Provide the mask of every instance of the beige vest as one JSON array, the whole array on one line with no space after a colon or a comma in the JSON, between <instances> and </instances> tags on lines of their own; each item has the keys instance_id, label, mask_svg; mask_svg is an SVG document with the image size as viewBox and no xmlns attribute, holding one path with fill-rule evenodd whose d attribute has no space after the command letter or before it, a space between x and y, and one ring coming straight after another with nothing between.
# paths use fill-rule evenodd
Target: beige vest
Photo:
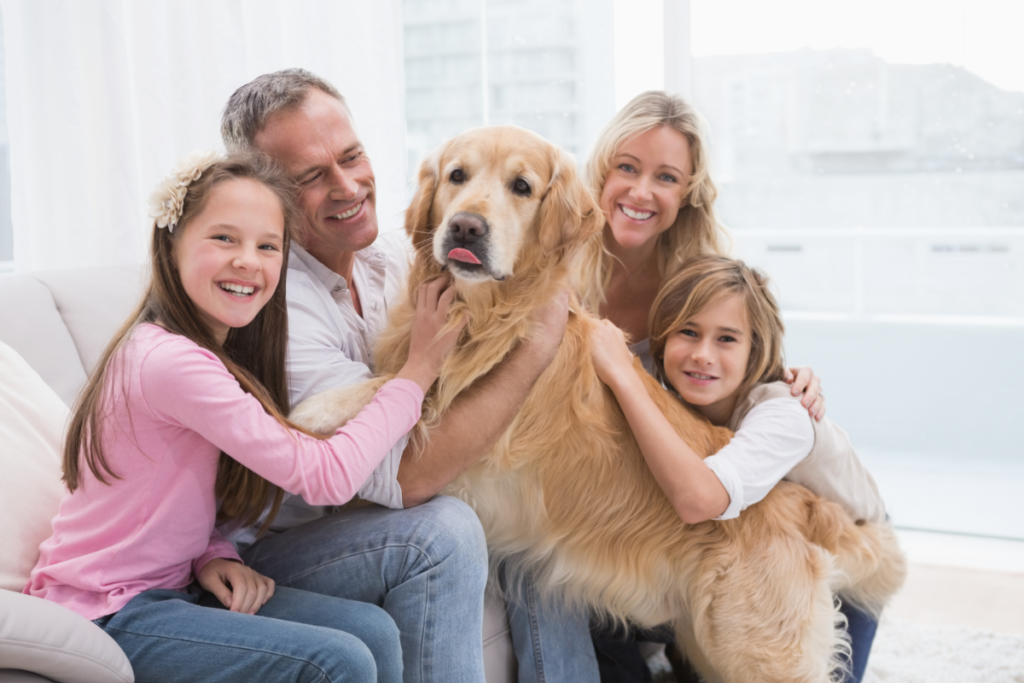
<instances>
[{"instance_id":1,"label":"beige vest","mask_svg":"<svg viewBox=\"0 0 1024 683\"><path fill-rule=\"evenodd\" d=\"M884 504L874 480L857 456L848 435L836 425L826 418L819 422L809 417L813 426L814 434L814 444L809 454L786 475L784 479L804 486L819 496L839 504L856 520L864 520L877 523L885 520L886 514ZM752 408L768 400L781 397L791 397L790 388L784 381L756 385L734 411L727 425L732 431L737 431L742 421Z\"/></svg>"}]
</instances>

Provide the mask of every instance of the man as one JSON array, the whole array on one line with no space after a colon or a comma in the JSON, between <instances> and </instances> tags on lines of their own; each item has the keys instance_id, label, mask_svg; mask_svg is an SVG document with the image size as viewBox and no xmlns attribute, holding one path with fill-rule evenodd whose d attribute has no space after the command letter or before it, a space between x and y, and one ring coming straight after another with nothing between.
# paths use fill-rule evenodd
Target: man
<instances>
[{"instance_id":1,"label":"man","mask_svg":"<svg viewBox=\"0 0 1024 683\"><path fill-rule=\"evenodd\" d=\"M246 562L282 585L380 604L392 615L401 632L406 681L483 681L481 638L483 593L487 574L486 549L480 524L472 510L458 500L436 494L487 451L509 424L535 381L555 356L567 318L567 301L554 300L537 321L538 335L461 396L434 431L430 443L417 447L402 440L361 490L360 497L382 504L328 515L294 496L286 502L274 524L275 533L252 543L241 553ZM274 157L297 180L299 203L310 225L293 243L288 272L289 354L290 393L293 405L311 394L371 378L373 364L370 349L386 322L386 309L402 292L410 251L403 235L378 235L373 168L355 131L345 100L330 84L298 68L262 76L238 89L229 100L222 117L222 136L229 151L255 149ZM241 545L255 536L235 534Z\"/></svg>"}]
</instances>

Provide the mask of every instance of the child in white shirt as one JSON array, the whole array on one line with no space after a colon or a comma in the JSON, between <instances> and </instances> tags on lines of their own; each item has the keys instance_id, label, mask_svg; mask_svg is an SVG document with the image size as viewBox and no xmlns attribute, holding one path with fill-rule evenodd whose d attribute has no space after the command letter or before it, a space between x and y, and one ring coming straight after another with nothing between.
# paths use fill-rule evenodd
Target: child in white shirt
<instances>
[{"instance_id":1,"label":"child in white shirt","mask_svg":"<svg viewBox=\"0 0 1024 683\"><path fill-rule=\"evenodd\" d=\"M737 435L717 454L703 459L686 444L655 405L633 367L633 358L622 331L606 320L593 335L592 355L598 375L612 389L628 420L651 471L682 520L693 525L711 519L730 519L760 500L783 478L800 483L819 495L842 505L854 520L885 521L885 509L874 480L859 461L846 434L827 419L813 421L782 380L785 372L782 342L784 328L778 305L767 287L767 277L738 261L716 256L693 258L663 285L652 307L649 328L655 375L683 401L714 424L731 428ZM877 622L867 614L844 604L853 648L849 681L861 681Z\"/></svg>"}]
</instances>

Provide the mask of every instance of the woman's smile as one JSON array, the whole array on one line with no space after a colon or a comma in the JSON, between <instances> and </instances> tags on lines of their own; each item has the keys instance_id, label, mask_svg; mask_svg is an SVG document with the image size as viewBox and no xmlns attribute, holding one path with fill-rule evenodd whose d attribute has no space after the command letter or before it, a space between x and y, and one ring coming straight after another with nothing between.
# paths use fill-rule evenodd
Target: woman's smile
<instances>
[{"instance_id":1,"label":"woman's smile","mask_svg":"<svg viewBox=\"0 0 1024 683\"><path fill-rule=\"evenodd\" d=\"M620 210L630 219L638 221L646 221L657 213L653 211L647 211L631 208L623 204L619 204Z\"/></svg>"},{"instance_id":2,"label":"woman's smile","mask_svg":"<svg viewBox=\"0 0 1024 683\"><path fill-rule=\"evenodd\" d=\"M615 152L600 198L600 206L606 217L614 244L608 243L613 253L649 246L655 238L674 224L680 209L685 203L687 189L692 170L689 143L683 135L669 127L661 126L646 131L624 141Z\"/></svg>"}]
</instances>

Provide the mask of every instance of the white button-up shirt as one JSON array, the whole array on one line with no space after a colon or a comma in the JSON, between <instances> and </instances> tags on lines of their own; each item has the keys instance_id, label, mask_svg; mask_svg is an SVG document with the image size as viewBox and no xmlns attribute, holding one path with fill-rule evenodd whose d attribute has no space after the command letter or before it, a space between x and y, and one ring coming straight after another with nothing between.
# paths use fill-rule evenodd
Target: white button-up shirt
<instances>
[{"instance_id":1,"label":"white button-up shirt","mask_svg":"<svg viewBox=\"0 0 1024 683\"><path fill-rule=\"evenodd\" d=\"M353 276L362 308L362 317L357 313L345 278L335 273L293 242L290 250L287 278L287 299L289 334L287 359L290 399L293 406L310 396L332 388L363 382L373 377L372 346L387 323L387 311L404 293L405 281L413 251L406 236L398 231L380 234L373 244L355 254ZM402 454L409 439L404 436L394 447L359 491L359 497L395 509L402 509L402 494L397 475ZM327 507L308 505L301 497L285 494L284 504L272 524L272 531L281 531L323 516ZM255 538L255 529L225 531L235 543L251 543Z\"/></svg>"}]
</instances>

